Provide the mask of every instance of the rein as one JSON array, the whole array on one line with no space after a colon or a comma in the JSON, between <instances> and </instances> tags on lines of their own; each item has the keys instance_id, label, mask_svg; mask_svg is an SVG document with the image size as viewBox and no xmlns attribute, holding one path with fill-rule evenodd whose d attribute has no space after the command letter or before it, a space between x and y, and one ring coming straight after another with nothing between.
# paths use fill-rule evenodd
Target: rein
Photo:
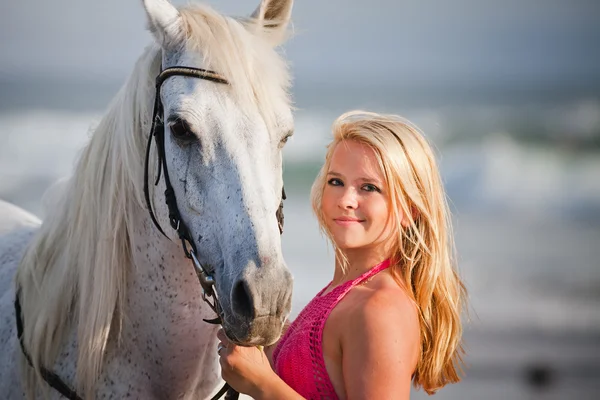
<instances>
[{"instance_id":1,"label":"rein","mask_svg":"<svg viewBox=\"0 0 600 400\"><path fill-rule=\"evenodd\" d=\"M154 137L158 155L158 171L155 186L159 183L162 171L164 171L165 191L165 199L169 212L169 220L171 227L175 229L182 243L182 247L186 257L191 260L203 291L202 298L216 314L215 319L203 319L206 323L215 324L221 324L222 309L214 290L214 270L205 268L199 261L196 255L197 249L186 224L183 220L177 206L176 196L170 181L166 160L164 143L165 135L163 115L164 111L160 93L163 82L172 76L181 76L192 77L222 84L230 84L227 80L216 72L204 69L180 66L163 69L156 79L156 90L151 129L148 138L145 156L144 175L144 192L146 204L151 218L154 224L163 235L168 238L158 221L153 210L150 198L148 182L149 178L149 162L151 146ZM84 400L57 375L44 367L40 365L40 373L43 380L50 386L66 398L70 400ZM19 297L21 291L17 290L14 305L15 309L17 333L22 351L29 365L33 368L33 362L25 346L23 336L23 322ZM216 400L226 394L225 400L238 400L239 394L226 383L211 400ZM287 198L283 188L281 202L276 214L280 232L283 233L284 216L283 211L283 201Z\"/></svg>"}]
</instances>

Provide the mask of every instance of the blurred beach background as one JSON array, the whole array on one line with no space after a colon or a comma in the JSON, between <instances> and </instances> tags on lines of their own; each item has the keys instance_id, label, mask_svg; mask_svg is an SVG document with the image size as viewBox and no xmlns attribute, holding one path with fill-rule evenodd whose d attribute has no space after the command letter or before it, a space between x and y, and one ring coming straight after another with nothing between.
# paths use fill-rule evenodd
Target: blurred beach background
<instances>
[{"instance_id":1,"label":"blurred beach background","mask_svg":"<svg viewBox=\"0 0 600 400\"><path fill-rule=\"evenodd\" d=\"M296 129L284 152L284 177L288 198L285 204L284 255L295 277L293 315L331 278L333 255L319 231L309 207L309 188L321 163L330 134L329 125L338 114L352 108L398 113L415 122L435 145L453 212L460 270L469 291L470 316L465 319L466 375L461 383L442 389L434 399L600 399L600 3L596 0L507 0L500 2L465 0L442 2L411 0L296 0L293 16L295 35L283 48L293 73ZM55 180L69 174L93 127L152 37L145 31L145 15L140 1L30 0L3 3L0 7L0 197L41 216L41 195ZM259 0L210 0L212 6L230 15L248 15ZM414 391L413 399L427 399L425 392Z\"/></svg>"}]
</instances>

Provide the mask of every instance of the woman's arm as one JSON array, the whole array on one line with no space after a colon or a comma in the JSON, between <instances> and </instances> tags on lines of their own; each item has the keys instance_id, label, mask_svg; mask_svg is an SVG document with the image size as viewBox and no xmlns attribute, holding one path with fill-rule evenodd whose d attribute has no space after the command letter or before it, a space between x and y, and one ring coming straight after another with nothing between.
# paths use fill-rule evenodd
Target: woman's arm
<instances>
[{"instance_id":1,"label":"woman's arm","mask_svg":"<svg viewBox=\"0 0 600 400\"><path fill-rule=\"evenodd\" d=\"M383 289L377 291L367 299L363 306L357 308L347 320L348 325L341 337L342 355L342 370L345 390L348 400L361 399L409 399L412 375L418 361L420 340L418 318L416 309L408 297L396 290Z\"/></svg>"},{"instance_id":2,"label":"woman's arm","mask_svg":"<svg viewBox=\"0 0 600 400\"><path fill-rule=\"evenodd\" d=\"M281 399L292 400L299 400L303 398L283 381L273 370L265 352L256 347L248 347L236 346L228 340L222 329L220 329L217 335L221 342L219 352L222 378L233 388L241 393L248 394L256 400L277 400Z\"/></svg>"}]
</instances>

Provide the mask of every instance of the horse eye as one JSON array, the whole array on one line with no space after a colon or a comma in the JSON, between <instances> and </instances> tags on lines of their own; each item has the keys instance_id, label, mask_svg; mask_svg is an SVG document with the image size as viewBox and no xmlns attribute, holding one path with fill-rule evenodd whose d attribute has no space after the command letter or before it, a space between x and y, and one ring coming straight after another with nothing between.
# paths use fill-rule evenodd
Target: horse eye
<instances>
[{"instance_id":1,"label":"horse eye","mask_svg":"<svg viewBox=\"0 0 600 400\"><path fill-rule=\"evenodd\" d=\"M169 124L170 131L173 137L179 140L191 141L196 139L196 137L191 130L188 124L184 120L178 119Z\"/></svg>"},{"instance_id":2,"label":"horse eye","mask_svg":"<svg viewBox=\"0 0 600 400\"><path fill-rule=\"evenodd\" d=\"M284 146L287 142L290 137L292 137L293 133L293 131L290 131L282 138L279 144L279 148L283 148Z\"/></svg>"}]
</instances>

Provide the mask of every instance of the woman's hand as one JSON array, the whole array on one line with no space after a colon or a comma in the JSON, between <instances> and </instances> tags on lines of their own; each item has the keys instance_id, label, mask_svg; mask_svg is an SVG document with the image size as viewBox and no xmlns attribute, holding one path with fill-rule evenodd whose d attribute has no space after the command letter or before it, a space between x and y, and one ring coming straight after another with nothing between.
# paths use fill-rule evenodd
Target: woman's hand
<instances>
[{"instance_id":1,"label":"woman's hand","mask_svg":"<svg viewBox=\"0 0 600 400\"><path fill-rule=\"evenodd\" d=\"M253 394L264 390L273 380L276 375L272 369L268 359L263 350L256 347L248 347L238 346L230 342L221 328L216 335L220 341L218 348L219 359L222 371L221 373L222 377L232 388L241 393L247 394L254 397Z\"/></svg>"}]
</instances>

